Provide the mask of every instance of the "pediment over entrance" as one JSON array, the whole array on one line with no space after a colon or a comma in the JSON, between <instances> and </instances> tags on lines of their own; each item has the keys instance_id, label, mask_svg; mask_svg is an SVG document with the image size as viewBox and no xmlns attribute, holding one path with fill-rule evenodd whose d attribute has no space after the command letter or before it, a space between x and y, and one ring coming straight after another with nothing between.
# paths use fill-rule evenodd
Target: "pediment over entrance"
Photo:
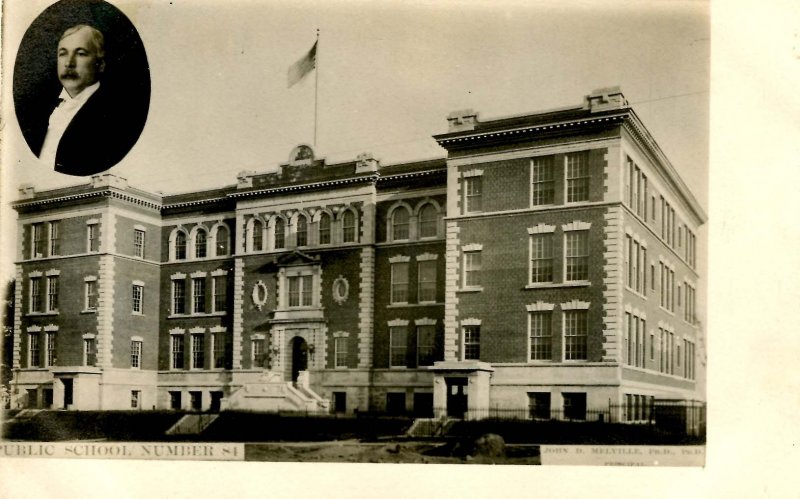
<instances>
[{"instance_id":1,"label":"pediment over entrance","mask_svg":"<svg viewBox=\"0 0 800 499\"><path fill-rule=\"evenodd\" d=\"M282 267L300 265L312 265L319 264L320 262L319 256L314 257L298 250L295 250L290 253L280 255L275 262L277 266Z\"/></svg>"}]
</instances>

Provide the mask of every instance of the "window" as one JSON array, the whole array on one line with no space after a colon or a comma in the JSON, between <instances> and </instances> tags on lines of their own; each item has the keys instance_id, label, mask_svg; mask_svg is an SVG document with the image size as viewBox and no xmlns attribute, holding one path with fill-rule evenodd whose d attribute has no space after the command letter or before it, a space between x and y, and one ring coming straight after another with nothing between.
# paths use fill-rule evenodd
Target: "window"
<instances>
[{"instance_id":1,"label":"window","mask_svg":"<svg viewBox=\"0 0 800 499\"><path fill-rule=\"evenodd\" d=\"M588 280L588 260L589 256L588 233L587 229L579 231L573 231L567 232L565 237L566 257L566 281L573 281Z\"/></svg>"},{"instance_id":2,"label":"window","mask_svg":"<svg viewBox=\"0 0 800 499\"><path fill-rule=\"evenodd\" d=\"M553 282L553 233L547 233L545 234L534 234L530 236L530 251L531 257L530 283L546 283Z\"/></svg>"},{"instance_id":3,"label":"window","mask_svg":"<svg viewBox=\"0 0 800 499\"><path fill-rule=\"evenodd\" d=\"M186 284L184 280L172 280L172 300L173 304L172 311L173 314L182 314L186 313L185 301L186 295L186 289L185 291Z\"/></svg>"},{"instance_id":4,"label":"window","mask_svg":"<svg viewBox=\"0 0 800 499\"><path fill-rule=\"evenodd\" d=\"M476 325L463 326L464 340L464 360L480 360L480 326Z\"/></svg>"},{"instance_id":5,"label":"window","mask_svg":"<svg viewBox=\"0 0 800 499\"><path fill-rule=\"evenodd\" d=\"M552 326L551 322L552 312L545 312L533 312L529 313L530 349L530 360L552 360L551 337Z\"/></svg>"},{"instance_id":6,"label":"window","mask_svg":"<svg viewBox=\"0 0 800 499\"><path fill-rule=\"evenodd\" d=\"M296 246L308 246L308 223L306 217L303 215L298 215L297 219L296 238Z\"/></svg>"},{"instance_id":7,"label":"window","mask_svg":"<svg viewBox=\"0 0 800 499\"><path fill-rule=\"evenodd\" d=\"M586 310L568 310L564 312L564 320L565 360L587 360L588 314Z\"/></svg>"},{"instance_id":8,"label":"window","mask_svg":"<svg viewBox=\"0 0 800 499\"><path fill-rule=\"evenodd\" d=\"M49 246L49 256L56 256L60 254L60 242L59 225L59 221L49 222L49 233L50 237Z\"/></svg>"},{"instance_id":9,"label":"window","mask_svg":"<svg viewBox=\"0 0 800 499\"><path fill-rule=\"evenodd\" d=\"M313 281L311 275L303 275L299 276L292 276L288 277L289 291L289 307L307 307L312 306L312 293Z\"/></svg>"},{"instance_id":10,"label":"window","mask_svg":"<svg viewBox=\"0 0 800 499\"><path fill-rule=\"evenodd\" d=\"M59 276L48 276L47 279L48 290L47 305L47 312L57 312L59 305Z\"/></svg>"},{"instance_id":11,"label":"window","mask_svg":"<svg viewBox=\"0 0 800 499\"><path fill-rule=\"evenodd\" d=\"M356 218L353 212L349 210L344 212L342 220L342 226L343 242L347 243L350 242L356 242Z\"/></svg>"},{"instance_id":12,"label":"window","mask_svg":"<svg viewBox=\"0 0 800 499\"><path fill-rule=\"evenodd\" d=\"M390 367L402 367L406 366L407 346L407 330L406 326L392 326L390 329Z\"/></svg>"},{"instance_id":13,"label":"window","mask_svg":"<svg viewBox=\"0 0 800 499\"><path fill-rule=\"evenodd\" d=\"M32 258L41 258L45 256L44 223L37 223L32 225Z\"/></svg>"},{"instance_id":14,"label":"window","mask_svg":"<svg viewBox=\"0 0 800 499\"><path fill-rule=\"evenodd\" d=\"M465 185L465 212L469 213L472 212L478 212L482 211L482 177L479 176L466 177L464 181Z\"/></svg>"},{"instance_id":15,"label":"window","mask_svg":"<svg viewBox=\"0 0 800 499\"><path fill-rule=\"evenodd\" d=\"M528 392L529 404L529 413L531 418L538 419L550 419L551 394L548 392Z\"/></svg>"},{"instance_id":16,"label":"window","mask_svg":"<svg viewBox=\"0 0 800 499\"><path fill-rule=\"evenodd\" d=\"M408 292L409 278L408 274L409 264L406 262L391 263L391 303L408 303Z\"/></svg>"},{"instance_id":17,"label":"window","mask_svg":"<svg viewBox=\"0 0 800 499\"><path fill-rule=\"evenodd\" d=\"M634 240L631 255L631 266L632 280L631 286L634 290L639 291L640 289L639 261L640 257L640 246L638 242Z\"/></svg>"},{"instance_id":18,"label":"window","mask_svg":"<svg viewBox=\"0 0 800 499\"><path fill-rule=\"evenodd\" d=\"M140 258L144 258L145 254L145 231L138 229L134 229L134 256Z\"/></svg>"},{"instance_id":19,"label":"window","mask_svg":"<svg viewBox=\"0 0 800 499\"><path fill-rule=\"evenodd\" d=\"M555 184L554 179L553 156L542 157L531 159L531 205L536 206L553 204L554 200Z\"/></svg>"},{"instance_id":20,"label":"window","mask_svg":"<svg viewBox=\"0 0 800 499\"><path fill-rule=\"evenodd\" d=\"M464 252L464 287L475 287L480 286L481 282L480 277L482 264L480 251Z\"/></svg>"},{"instance_id":21,"label":"window","mask_svg":"<svg viewBox=\"0 0 800 499\"><path fill-rule=\"evenodd\" d=\"M319 244L331 244L331 218L329 214L323 212L320 216L319 223Z\"/></svg>"},{"instance_id":22,"label":"window","mask_svg":"<svg viewBox=\"0 0 800 499\"><path fill-rule=\"evenodd\" d=\"M410 214L406 208L400 207L394 210L392 214L392 240L405 240L409 239Z\"/></svg>"},{"instance_id":23,"label":"window","mask_svg":"<svg viewBox=\"0 0 800 499\"><path fill-rule=\"evenodd\" d=\"M53 331L48 331L45 336L46 342L45 349L45 366L56 366L56 333Z\"/></svg>"},{"instance_id":24,"label":"window","mask_svg":"<svg viewBox=\"0 0 800 499\"><path fill-rule=\"evenodd\" d=\"M96 310L97 306L97 283L95 280L85 281L85 310L90 311Z\"/></svg>"},{"instance_id":25,"label":"window","mask_svg":"<svg viewBox=\"0 0 800 499\"><path fill-rule=\"evenodd\" d=\"M265 346L266 340L262 338L256 338L252 340L252 355L253 359L254 367L262 368L267 367L267 358Z\"/></svg>"},{"instance_id":26,"label":"window","mask_svg":"<svg viewBox=\"0 0 800 499\"><path fill-rule=\"evenodd\" d=\"M348 338L344 336L334 337L334 363L335 367L347 367L348 347L348 343L347 342Z\"/></svg>"},{"instance_id":27,"label":"window","mask_svg":"<svg viewBox=\"0 0 800 499\"><path fill-rule=\"evenodd\" d=\"M202 407L202 391L189 391L190 399L190 408L194 411L200 411Z\"/></svg>"},{"instance_id":28,"label":"window","mask_svg":"<svg viewBox=\"0 0 800 499\"><path fill-rule=\"evenodd\" d=\"M205 229L199 229L195 235L195 239L194 243L195 247L195 258L203 258L207 257L207 235Z\"/></svg>"},{"instance_id":29,"label":"window","mask_svg":"<svg viewBox=\"0 0 800 499\"><path fill-rule=\"evenodd\" d=\"M623 324L624 330L624 362L627 366L631 364L632 354L632 342L630 337L631 333L631 326L632 324L631 319L632 317L630 313L626 312L625 315L625 319Z\"/></svg>"},{"instance_id":30,"label":"window","mask_svg":"<svg viewBox=\"0 0 800 499\"><path fill-rule=\"evenodd\" d=\"M215 239L216 247L216 251L215 256L224 256L228 254L229 248L229 234L228 229L224 226L218 226L216 229Z\"/></svg>"},{"instance_id":31,"label":"window","mask_svg":"<svg viewBox=\"0 0 800 499\"><path fill-rule=\"evenodd\" d=\"M41 362L40 347L40 334L37 332L33 333L29 333L28 338L28 367L40 367Z\"/></svg>"},{"instance_id":32,"label":"window","mask_svg":"<svg viewBox=\"0 0 800 499\"><path fill-rule=\"evenodd\" d=\"M624 198L625 202L628 206L632 207L633 190L632 192L634 173L634 167L632 159L629 156L626 161L626 170L624 174Z\"/></svg>"},{"instance_id":33,"label":"window","mask_svg":"<svg viewBox=\"0 0 800 499\"><path fill-rule=\"evenodd\" d=\"M140 315L143 311L143 306L142 302L143 298L143 286L135 283L132 287L132 312Z\"/></svg>"},{"instance_id":34,"label":"window","mask_svg":"<svg viewBox=\"0 0 800 499\"><path fill-rule=\"evenodd\" d=\"M34 313L42 312L41 280L41 277L34 277L30 279L30 311Z\"/></svg>"},{"instance_id":35,"label":"window","mask_svg":"<svg viewBox=\"0 0 800 499\"><path fill-rule=\"evenodd\" d=\"M180 410L182 406L182 393L179 391L169 391L170 401L170 408L173 410Z\"/></svg>"},{"instance_id":36,"label":"window","mask_svg":"<svg viewBox=\"0 0 800 499\"><path fill-rule=\"evenodd\" d=\"M187 241L185 233L181 231L177 231L175 238L175 260L182 260L186 259L186 247Z\"/></svg>"},{"instance_id":37,"label":"window","mask_svg":"<svg viewBox=\"0 0 800 499\"><path fill-rule=\"evenodd\" d=\"M419 238L432 237L436 237L438 233L438 212L435 206L428 202L419 212Z\"/></svg>"},{"instance_id":38,"label":"window","mask_svg":"<svg viewBox=\"0 0 800 499\"><path fill-rule=\"evenodd\" d=\"M131 407L132 409L136 409L140 408L140 403L141 391L139 390L132 390L131 393Z\"/></svg>"},{"instance_id":39,"label":"window","mask_svg":"<svg viewBox=\"0 0 800 499\"><path fill-rule=\"evenodd\" d=\"M587 157L585 153L575 153L566 155L566 174L567 202L589 201L589 174Z\"/></svg>"},{"instance_id":40,"label":"window","mask_svg":"<svg viewBox=\"0 0 800 499\"><path fill-rule=\"evenodd\" d=\"M285 248L285 221L279 217L275 219L274 226L274 249L281 249Z\"/></svg>"},{"instance_id":41,"label":"window","mask_svg":"<svg viewBox=\"0 0 800 499\"><path fill-rule=\"evenodd\" d=\"M225 312L226 310L227 297L226 293L227 281L227 276L222 275L212 277L213 295L213 312Z\"/></svg>"},{"instance_id":42,"label":"window","mask_svg":"<svg viewBox=\"0 0 800 499\"><path fill-rule=\"evenodd\" d=\"M651 361L654 361L655 357L655 339L654 334L652 331L650 334L649 352L649 356Z\"/></svg>"},{"instance_id":43,"label":"window","mask_svg":"<svg viewBox=\"0 0 800 499\"><path fill-rule=\"evenodd\" d=\"M386 409L388 414L393 415L398 415L405 414L406 410L405 403L406 405L406 396L405 392L396 392L394 393L387 393L387 398Z\"/></svg>"},{"instance_id":44,"label":"window","mask_svg":"<svg viewBox=\"0 0 800 499\"><path fill-rule=\"evenodd\" d=\"M633 280L632 273L632 256L633 240L630 235L625 235L624 254L624 261L625 283L627 287L631 287L632 281Z\"/></svg>"},{"instance_id":45,"label":"window","mask_svg":"<svg viewBox=\"0 0 800 499\"><path fill-rule=\"evenodd\" d=\"M181 334L176 334L171 336L171 362L172 360L171 369L184 369L184 336Z\"/></svg>"},{"instance_id":46,"label":"window","mask_svg":"<svg viewBox=\"0 0 800 499\"><path fill-rule=\"evenodd\" d=\"M204 333L193 333L191 336L191 351L192 355L191 366L192 369L203 369L205 365Z\"/></svg>"},{"instance_id":47,"label":"window","mask_svg":"<svg viewBox=\"0 0 800 499\"><path fill-rule=\"evenodd\" d=\"M436 302L436 260L431 260L429 261L421 261L418 265L418 302Z\"/></svg>"},{"instance_id":48,"label":"window","mask_svg":"<svg viewBox=\"0 0 800 499\"><path fill-rule=\"evenodd\" d=\"M435 359L435 325L420 325L416 327L417 337L417 366L432 366Z\"/></svg>"},{"instance_id":49,"label":"window","mask_svg":"<svg viewBox=\"0 0 800 499\"><path fill-rule=\"evenodd\" d=\"M192 309L193 313L206 313L205 297L206 298L205 280L204 276L199 278L192 278L192 301L193 307Z\"/></svg>"},{"instance_id":50,"label":"window","mask_svg":"<svg viewBox=\"0 0 800 499\"><path fill-rule=\"evenodd\" d=\"M660 282L660 306L666 308L666 269L663 262L659 262Z\"/></svg>"},{"instance_id":51,"label":"window","mask_svg":"<svg viewBox=\"0 0 800 499\"><path fill-rule=\"evenodd\" d=\"M88 252L99 252L99 239L98 235L97 224L88 224L87 227L87 246Z\"/></svg>"},{"instance_id":52,"label":"window","mask_svg":"<svg viewBox=\"0 0 800 499\"><path fill-rule=\"evenodd\" d=\"M252 251L263 251L263 225L261 221L257 219L253 221L252 228Z\"/></svg>"},{"instance_id":53,"label":"window","mask_svg":"<svg viewBox=\"0 0 800 499\"><path fill-rule=\"evenodd\" d=\"M95 366L97 362L97 357L96 340L93 336L89 338L84 338L84 366Z\"/></svg>"},{"instance_id":54,"label":"window","mask_svg":"<svg viewBox=\"0 0 800 499\"><path fill-rule=\"evenodd\" d=\"M211 337L213 344L213 368L224 368L225 366L226 347L225 342L225 332L214 332Z\"/></svg>"},{"instance_id":55,"label":"window","mask_svg":"<svg viewBox=\"0 0 800 499\"><path fill-rule=\"evenodd\" d=\"M577 420L586 420L586 414L587 405L586 400L586 393L565 393L562 394L564 404L563 408L564 412L564 416L566 419Z\"/></svg>"},{"instance_id":56,"label":"window","mask_svg":"<svg viewBox=\"0 0 800 499\"><path fill-rule=\"evenodd\" d=\"M142 344L142 340L131 340L131 368L137 369L141 368Z\"/></svg>"},{"instance_id":57,"label":"window","mask_svg":"<svg viewBox=\"0 0 800 499\"><path fill-rule=\"evenodd\" d=\"M640 250L640 258L639 271L641 275L640 282L641 280L641 285L640 290L642 294L647 295L647 273L646 269L647 251L643 245Z\"/></svg>"}]
</instances>

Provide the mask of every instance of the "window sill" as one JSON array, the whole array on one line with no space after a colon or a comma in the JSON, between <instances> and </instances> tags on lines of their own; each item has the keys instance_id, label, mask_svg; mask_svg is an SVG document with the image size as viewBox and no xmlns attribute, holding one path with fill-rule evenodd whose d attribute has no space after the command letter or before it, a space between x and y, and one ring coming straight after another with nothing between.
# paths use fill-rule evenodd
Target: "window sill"
<instances>
[{"instance_id":1,"label":"window sill","mask_svg":"<svg viewBox=\"0 0 800 499\"><path fill-rule=\"evenodd\" d=\"M408 366L389 366L389 369L392 370L407 370L408 368Z\"/></svg>"},{"instance_id":2,"label":"window sill","mask_svg":"<svg viewBox=\"0 0 800 499\"><path fill-rule=\"evenodd\" d=\"M456 290L457 293L471 293L480 292L484 291L482 286L471 286L469 287L463 287Z\"/></svg>"},{"instance_id":3,"label":"window sill","mask_svg":"<svg viewBox=\"0 0 800 499\"><path fill-rule=\"evenodd\" d=\"M178 319L182 318L185 319L198 318L221 317L226 315L226 312L215 312L213 313L203 313L181 314L171 314L167 316L167 319ZM144 315L142 314L134 314L132 315Z\"/></svg>"},{"instance_id":4,"label":"window sill","mask_svg":"<svg viewBox=\"0 0 800 499\"><path fill-rule=\"evenodd\" d=\"M635 289L625 285L625 290L641 298L646 300L647 299L647 295L637 291Z\"/></svg>"},{"instance_id":5,"label":"window sill","mask_svg":"<svg viewBox=\"0 0 800 499\"><path fill-rule=\"evenodd\" d=\"M85 309L81 311L80 310L80 314L93 314L97 313L97 309Z\"/></svg>"},{"instance_id":6,"label":"window sill","mask_svg":"<svg viewBox=\"0 0 800 499\"><path fill-rule=\"evenodd\" d=\"M50 312L30 312L25 316L30 317L36 317L51 316L55 316L59 315L59 311L52 311Z\"/></svg>"},{"instance_id":7,"label":"window sill","mask_svg":"<svg viewBox=\"0 0 800 499\"><path fill-rule=\"evenodd\" d=\"M581 287L586 287L591 285L591 281L571 281L573 282L555 283L530 283L524 287L527 289L547 289L558 288Z\"/></svg>"},{"instance_id":8,"label":"window sill","mask_svg":"<svg viewBox=\"0 0 800 499\"><path fill-rule=\"evenodd\" d=\"M390 304L385 307L392 309L397 308L397 309L408 308L413 308L435 306L444 306L444 303L440 302L424 302L420 303L400 303Z\"/></svg>"}]
</instances>

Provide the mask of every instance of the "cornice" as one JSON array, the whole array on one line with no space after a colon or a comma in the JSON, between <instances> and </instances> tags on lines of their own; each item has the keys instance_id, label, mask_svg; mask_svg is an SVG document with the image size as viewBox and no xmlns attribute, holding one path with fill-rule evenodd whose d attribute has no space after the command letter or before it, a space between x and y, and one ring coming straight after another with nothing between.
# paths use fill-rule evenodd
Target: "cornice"
<instances>
[{"instance_id":1,"label":"cornice","mask_svg":"<svg viewBox=\"0 0 800 499\"><path fill-rule=\"evenodd\" d=\"M272 194L305 190L312 190L320 188L368 182L375 182L379 175L375 173L370 175L340 179L294 185L289 185L271 188L253 190L228 194L228 197L234 199L268 194Z\"/></svg>"},{"instance_id":2,"label":"cornice","mask_svg":"<svg viewBox=\"0 0 800 499\"><path fill-rule=\"evenodd\" d=\"M448 144L472 142L481 139L523 135L538 132L566 129L602 123L611 123L621 121L626 117L627 110L624 112L612 115L605 115L601 117L564 121L541 125L535 125L516 128L515 129L473 133L454 137L447 137L443 135L434 136L434 139L443 147Z\"/></svg>"}]
</instances>

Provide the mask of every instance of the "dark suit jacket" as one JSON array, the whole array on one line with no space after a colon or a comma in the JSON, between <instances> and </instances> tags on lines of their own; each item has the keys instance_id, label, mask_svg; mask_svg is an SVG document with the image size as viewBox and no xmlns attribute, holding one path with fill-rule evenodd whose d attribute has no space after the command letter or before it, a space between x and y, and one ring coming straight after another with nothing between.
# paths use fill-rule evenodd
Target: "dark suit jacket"
<instances>
[{"instance_id":1,"label":"dark suit jacket","mask_svg":"<svg viewBox=\"0 0 800 499\"><path fill-rule=\"evenodd\" d=\"M72 119L58 145L55 161L55 170L61 173L80 176L97 174L112 167L126 155L136 142L142 130L147 111L146 104L144 109L136 109L136 103L126 102L125 96L117 96L109 89L101 84L100 88L91 96ZM30 143L32 151L39 156L47 130L48 114L43 123L39 123Z\"/></svg>"}]
</instances>

